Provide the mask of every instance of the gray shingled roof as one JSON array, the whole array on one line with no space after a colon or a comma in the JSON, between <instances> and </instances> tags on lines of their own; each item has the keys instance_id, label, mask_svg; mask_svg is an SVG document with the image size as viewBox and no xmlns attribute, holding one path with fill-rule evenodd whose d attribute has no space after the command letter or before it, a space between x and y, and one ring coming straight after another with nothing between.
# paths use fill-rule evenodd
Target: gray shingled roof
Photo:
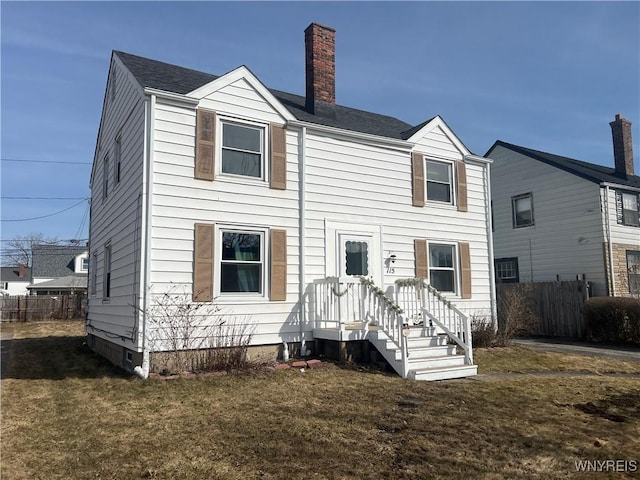
<instances>
[{"instance_id":1,"label":"gray shingled roof","mask_svg":"<svg viewBox=\"0 0 640 480\"><path fill-rule=\"evenodd\" d=\"M37 245L32 248L32 277L43 277L48 278L63 277L71 275L87 275L87 273L77 273L73 270L75 266L74 262L76 256L88 251L87 247L77 246L53 245Z\"/></svg>"},{"instance_id":2,"label":"gray shingled roof","mask_svg":"<svg viewBox=\"0 0 640 480\"><path fill-rule=\"evenodd\" d=\"M416 129L411 125L392 117L338 105L335 110L335 118L312 114L305 109L305 97L285 92L270 89L270 91L298 120L358 132L398 139L406 139L410 137L407 132L415 133ZM113 52L131 72L142 87L148 87L180 94L186 94L218 78L218 76L161 62L119 51Z\"/></svg>"},{"instance_id":3,"label":"gray shingled roof","mask_svg":"<svg viewBox=\"0 0 640 480\"><path fill-rule=\"evenodd\" d=\"M68 275L70 276L55 278L51 280L27 286L28 290L48 289L64 290L71 289L87 289L87 276Z\"/></svg>"},{"instance_id":4,"label":"gray shingled roof","mask_svg":"<svg viewBox=\"0 0 640 480\"><path fill-rule=\"evenodd\" d=\"M1 271L0 276L0 281L5 282L31 282L31 268L25 267L24 275L21 279L19 276L19 267L0 267Z\"/></svg>"},{"instance_id":5,"label":"gray shingled roof","mask_svg":"<svg viewBox=\"0 0 640 480\"><path fill-rule=\"evenodd\" d=\"M484 156L489 158L492 151L498 146L508 149L555 167L595 183L599 184L604 182L640 188L640 176L635 175L630 177L625 178L617 174L614 168L607 167L549 153L531 149L512 144L498 140L494 144L487 152Z\"/></svg>"}]
</instances>

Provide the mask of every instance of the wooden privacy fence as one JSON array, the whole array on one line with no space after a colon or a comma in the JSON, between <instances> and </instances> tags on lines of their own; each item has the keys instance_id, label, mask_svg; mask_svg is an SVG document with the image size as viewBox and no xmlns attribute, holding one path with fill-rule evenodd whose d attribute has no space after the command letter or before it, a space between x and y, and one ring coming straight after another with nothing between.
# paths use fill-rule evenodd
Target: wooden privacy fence
<instances>
[{"instance_id":1,"label":"wooden privacy fence","mask_svg":"<svg viewBox=\"0 0 640 480\"><path fill-rule=\"evenodd\" d=\"M586 325L583 315L583 311L586 300L589 299L587 282L581 280L569 281L542 282L515 284L497 284L498 319L504 321L502 313L507 308L505 302L512 301L514 292L524 296L525 302L532 310L536 318L535 327L531 334L545 336L553 336L575 338L583 338L586 334Z\"/></svg>"},{"instance_id":2,"label":"wooden privacy fence","mask_svg":"<svg viewBox=\"0 0 640 480\"><path fill-rule=\"evenodd\" d=\"M3 321L27 321L61 319L63 320L78 319L83 319L86 311L86 295L71 295L49 296L40 295L38 296L8 296L0 297L1 314L0 319Z\"/></svg>"}]
</instances>

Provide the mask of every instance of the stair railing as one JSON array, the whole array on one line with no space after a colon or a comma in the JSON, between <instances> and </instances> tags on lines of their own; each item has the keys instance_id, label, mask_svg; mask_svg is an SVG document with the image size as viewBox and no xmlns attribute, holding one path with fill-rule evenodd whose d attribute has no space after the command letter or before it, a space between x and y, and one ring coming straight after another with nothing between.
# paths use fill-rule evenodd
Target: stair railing
<instances>
[{"instance_id":1,"label":"stair railing","mask_svg":"<svg viewBox=\"0 0 640 480\"><path fill-rule=\"evenodd\" d=\"M463 313L437 290L421 278L396 280L396 303L401 306L410 322L417 323L422 322L439 327L443 331L464 351L466 365L473 365L472 337L471 332L471 322L469 317Z\"/></svg>"}]
</instances>

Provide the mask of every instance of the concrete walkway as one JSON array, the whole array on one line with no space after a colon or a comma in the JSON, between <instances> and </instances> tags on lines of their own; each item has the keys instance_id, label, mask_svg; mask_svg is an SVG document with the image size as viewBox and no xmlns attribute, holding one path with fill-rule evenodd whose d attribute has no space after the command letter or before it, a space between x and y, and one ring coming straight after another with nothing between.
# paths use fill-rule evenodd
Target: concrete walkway
<instances>
[{"instance_id":1,"label":"concrete walkway","mask_svg":"<svg viewBox=\"0 0 640 480\"><path fill-rule=\"evenodd\" d=\"M520 339L514 340L514 344L519 345L538 350L568 354L576 354L592 356L600 356L623 360L640 362L640 347L605 345L578 341L570 339L540 338L530 338L528 339Z\"/></svg>"}]
</instances>

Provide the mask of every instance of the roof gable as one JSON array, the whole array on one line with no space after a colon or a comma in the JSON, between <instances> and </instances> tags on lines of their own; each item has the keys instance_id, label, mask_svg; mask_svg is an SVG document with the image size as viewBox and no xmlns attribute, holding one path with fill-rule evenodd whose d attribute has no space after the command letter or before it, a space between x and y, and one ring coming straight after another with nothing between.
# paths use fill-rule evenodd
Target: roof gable
<instances>
[{"instance_id":1,"label":"roof gable","mask_svg":"<svg viewBox=\"0 0 640 480\"><path fill-rule=\"evenodd\" d=\"M76 274L75 269L75 259L77 256L88 252L87 248L83 247L59 245L38 245L33 247L32 252L32 276L48 278L62 277ZM79 275L86 275L86 271Z\"/></svg>"},{"instance_id":2,"label":"roof gable","mask_svg":"<svg viewBox=\"0 0 640 480\"><path fill-rule=\"evenodd\" d=\"M336 117L329 117L313 114L307 111L305 97L273 89L268 89L252 74L255 79L262 86L297 120L362 133L402 140L406 140L403 133L413 128L413 126L396 118L356 109L336 104ZM183 95L192 94L221 77L118 51L113 52L129 70L141 87L147 87ZM252 73L245 67L238 67L243 68L248 72Z\"/></svg>"},{"instance_id":3,"label":"roof gable","mask_svg":"<svg viewBox=\"0 0 640 480\"><path fill-rule=\"evenodd\" d=\"M533 159L557 168L594 183L609 183L636 188L640 188L640 176L635 175L627 178L623 178L616 174L614 168L599 165L528 148L497 140L484 156L489 158L494 150L499 147L519 153Z\"/></svg>"},{"instance_id":4,"label":"roof gable","mask_svg":"<svg viewBox=\"0 0 640 480\"><path fill-rule=\"evenodd\" d=\"M471 153L457 136L452 131L440 116L436 116L431 119L405 132L404 135L407 140L412 143L417 143L422 138L439 129L463 156Z\"/></svg>"}]
</instances>

